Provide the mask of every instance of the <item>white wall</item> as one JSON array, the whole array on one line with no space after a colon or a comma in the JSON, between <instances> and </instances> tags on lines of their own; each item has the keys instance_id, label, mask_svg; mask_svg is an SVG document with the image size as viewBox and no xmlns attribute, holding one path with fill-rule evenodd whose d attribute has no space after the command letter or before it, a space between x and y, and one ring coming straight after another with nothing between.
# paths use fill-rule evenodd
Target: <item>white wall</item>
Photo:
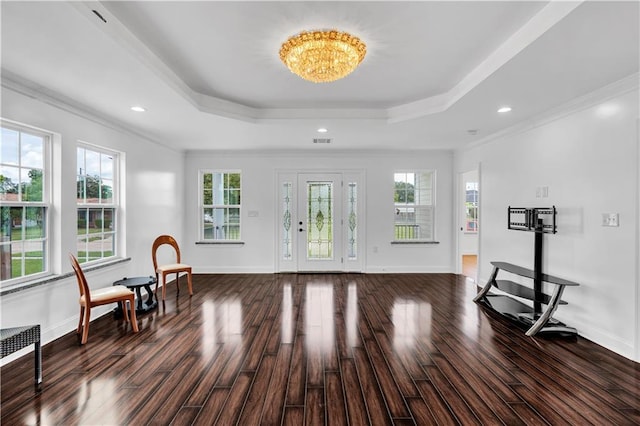
<instances>
[{"instance_id":1,"label":"white wall","mask_svg":"<svg viewBox=\"0 0 640 426\"><path fill-rule=\"evenodd\" d=\"M637 311L638 211L638 146L637 125L639 96L636 79L631 88L617 88L617 95L602 90L580 107L532 125L526 129L497 138L479 146L456 153L456 169L461 172L481 163L480 262L479 278L485 283L491 271L490 261L505 261L533 268L534 233L506 230L506 212L509 205L519 207L544 207L554 205L558 208L558 234L544 236L543 268L545 272L578 282L580 286L566 289L564 298L570 305L558 307L555 317L578 329L580 334L629 358L636 358ZM601 226L603 213L619 213L620 227L605 227ZM536 198L536 187L548 186L548 198Z\"/></svg>"},{"instance_id":2,"label":"white wall","mask_svg":"<svg viewBox=\"0 0 640 426\"><path fill-rule=\"evenodd\" d=\"M2 93L2 117L55 132L61 136L60 145L54 153L54 162L62 171L58 177L64 188L75 188L75 143L80 140L120 151L126 155L125 250L131 261L88 273L92 285L108 285L124 276L151 274L150 242L160 233L174 234L182 246L184 259L194 266L196 272L272 272L275 268L276 203L275 181L278 170L362 170L366 178L366 243L364 272L454 272L455 248L454 175L481 165L481 260L479 277L486 282L492 260L503 260L531 267L533 255L533 234L506 230L506 206L558 206L559 234L545 236L544 271L582 283L578 288L568 288L564 297L570 304L559 308L556 317L575 327L584 336L630 358L640 353L636 339L640 334L637 316L638 290L638 189L638 88L515 133L508 134L453 155L449 152L332 152L319 149L302 153L242 153L195 152L183 155L140 138L5 88ZM201 169L241 169L243 182L243 234L244 246L198 246L197 171ZM393 172L402 169L437 169L437 195L436 232L439 245L390 245L393 234ZM40 322L45 343L75 328L78 318L77 289L74 279L70 278L2 297L0 318L3 327ZM58 229L51 229L62 242L60 252L52 253L55 273L71 272L65 253L75 250L75 198L73 190L59 193L56 203L61 206ZM601 213L619 212L621 225L617 228L601 228ZM549 198L535 198L538 186L549 186ZM248 210L258 211L258 217L247 217Z\"/></svg>"},{"instance_id":3,"label":"white wall","mask_svg":"<svg viewBox=\"0 0 640 426\"><path fill-rule=\"evenodd\" d=\"M366 178L366 205L364 211L366 218L365 272L453 272L453 210L452 153L440 151L396 153L391 151L373 153L325 151L320 149L301 153L237 153L196 152L188 153L186 160L186 187L185 218L187 225L183 246L184 256L197 272L271 272L275 270L276 219L274 215L277 210L276 175L279 170L308 170L313 171L362 170ZM202 169L239 169L242 173L242 237L245 245L195 245L198 238L198 171ZM436 236L440 243L436 245L392 245L394 213L393 204L393 171L431 169L437 170L436 183L437 187ZM247 211L258 211L258 217L247 217Z\"/></svg>"},{"instance_id":4,"label":"white wall","mask_svg":"<svg viewBox=\"0 0 640 426\"><path fill-rule=\"evenodd\" d=\"M132 135L81 117L55 106L3 88L2 93L2 118L44 129L57 134L53 155L53 167L56 181L52 211L54 222L50 229L59 245L52 246L51 261L52 270L57 274L72 272L66 253L76 251L76 198L75 193L76 145L79 140L124 153L126 164L124 172L125 185L123 206L126 228L122 235L124 256L131 257L130 261L86 273L90 286L106 286L126 276L148 275L153 273L150 250L153 239L161 233L170 233L182 239L182 223L184 161L181 154ZM33 288L1 296L1 327L9 327L28 324L40 324L45 343L63 335L77 327L79 309L77 284L73 276ZM110 311L110 307L95 310L94 316ZM4 362L14 359L7 357Z\"/></svg>"}]
</instances>

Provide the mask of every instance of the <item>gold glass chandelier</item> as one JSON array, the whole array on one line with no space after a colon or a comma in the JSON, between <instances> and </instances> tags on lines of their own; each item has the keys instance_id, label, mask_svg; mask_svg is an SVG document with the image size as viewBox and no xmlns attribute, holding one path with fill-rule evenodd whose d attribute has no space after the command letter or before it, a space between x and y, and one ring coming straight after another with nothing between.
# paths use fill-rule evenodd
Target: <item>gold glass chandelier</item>
<instances>
[{"instance_id":1,"label":"gold glass chandelier","mask_svg":"<svg viewBox=\"0 0 640 426\"><path fill-rule=\"evenodd\" d=\"M280 51L280 58L291 71L303 79L317 83L334 81L342 78L351 73L362 61L366 54L366 45L359 38L348 33L335 30L315 30L303 32L290 38L282 44Z\"/></svg>"}]
</instances>

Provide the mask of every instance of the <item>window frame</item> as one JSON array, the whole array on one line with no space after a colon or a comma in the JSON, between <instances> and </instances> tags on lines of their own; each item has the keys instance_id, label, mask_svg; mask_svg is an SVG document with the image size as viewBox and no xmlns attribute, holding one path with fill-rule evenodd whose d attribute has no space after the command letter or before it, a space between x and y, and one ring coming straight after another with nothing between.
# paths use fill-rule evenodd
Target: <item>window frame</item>
<instances>
[{"instance_id":1,"label":"window frame","mask_svg":"<svg viewBox=\"0 0 640 426\"><path fill-rule=\"evenodd\" d=\"M242 195L243 191L242 186L242 171L239 169L201 169L198 173L198 233L200 242L212 244L219 243L242 243ZM238 173L239 177L238 198L239 204L219 204L213 203L214 199L212 196L212 203L213 204L205 204L204 187L204 177L207 173L212 175L219 174L225 176ZM238 220L237 225L238 227L237 238L207 238L205 230L206 216L205 209L233 209L238 208ZM227 179L223 177L223 181ZM223 187L223 190L228 189Z\"/></svg>"},{"instance_id":2,"label":"window frame","mask_svg":"<svg viewBox=\"0 0 640 426\"><path fill-rule=\"evenodd\" d=\"M0 289L4 290L19 287L27 283L41 279L51 274L51 261L52 251L51 232L52 188L52 142L54 137L53 133L31 126L10 121L11 120L0 119L1 128L42 138L43 142L42 151L42 199L38 201L23 201L21 196L18 201L0 201L0 206L10 208L14 207L23 208L22 218L25 218L25 210L31 207L44 208L44 213L42 217L44 231L42 238L32 239L20 239L19 242L30 241L41 241L43 253L42 258L42 271L0 281ZM3 162L1 166L16 167L20 176L23 169L35 169L22 165L22 151L19 147L18 154L18 165ZM20 177L17 186L21 195L21 182ZM21 265L25 261L26 255L21 260ZM21 135L18 141L22 141Z\"/></svg>"},{"instance_id":3,"label":"window frame","mask_svg":"<svg viewBox=\"0 0 640 426\"><path fill-rule=\"evenodd\" d=\"M78 141L76 145L75 194L76 230L75 252L80 264L88 266L111 262L122 257L119 239L122 233L121 207L120 203L121 197L121 174L123 153L115 150L82 141ZM83 203L78 203L78 176L87 176L85 167L85 175L79 175L78 153L79 149L113 157L112 183L111 188L111 203L87 203L85 194ZM97 233L104 237L106 235L112 235L113 240L112 245L113 248L111 256L104 256L93 259L87 254L84 258L79 256L79 244L82 234L78 234L78 214L81 209L86 210L87 214L92 210L102 210L102 231ZM112 210L112 216L111 231L105 231L104 222L104 210ZM100 170L100 181L102 181L102 170ZM100 191L100 199L102 196L102 191ZM86 165L86 154L84 160Z\"/></svg>"},{"instance_id":4,"label":"window frame","mask_svg":"<svg viewBox=\"0 0 640 426\"><path fill-rule=\"evenodd\" d=\"M465 219L464 232L468 234L477 234L479 226L478 218L479 208L479 182L475 181L465 182ZM467 200L467 192L471 190L472 191L476 191L475 195L475 200L471 202ZM469 229L471 223L474 223L473 229ZM470 212L475 212L475 219L471 213ZM472 187L471 189L467 189L471 183Z\"/></svg>"},{"instance_id":5,"label":"window frame","mask_svg":"<svg viewBox=\"0 0 640 426\"><path fill-rule=\"evenodd\" d=\"M434 169L402 169L393 171L393 206L394 210L393 233L392 243L437 243L436 226L437 196L436 192L437 176L437 171ZM396 185L396 174L413 174L415 183L415 176L429 174L431 183L431 190L430 203L425 203L415 204L415 198L413 203L409 203L405 202L401 203L396 202L396 196L397 192ZM402 208L407 208L412 205L414 216L417 212L417 206L429 207L431 218L430 238L419 237L417 238L400 238L397 229L398 223L395 216L397 216ZM414 198L419 189L414 182ZM417 225L415 216L412 222Z\"/></svg>"}]
</instances>

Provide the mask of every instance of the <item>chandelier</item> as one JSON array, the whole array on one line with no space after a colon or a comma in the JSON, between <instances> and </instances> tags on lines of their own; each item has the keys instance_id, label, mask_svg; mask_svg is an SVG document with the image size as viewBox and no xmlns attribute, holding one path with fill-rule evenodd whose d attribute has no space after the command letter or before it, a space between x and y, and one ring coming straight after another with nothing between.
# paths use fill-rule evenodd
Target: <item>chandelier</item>
<instances>
[{"instance_id":1,"label":"chandelier","mask_svg":"<svg viewBox=\"0 0 640 426\"><path fill-rule=\"evenodd\" d=\"M316 30L303 32L290 38L282 44L279 54L282 61L293 73L306 80L317 83L335 81L348 75L361 63L366 54L366 45L359 38L348 33L335 30Z\"/></svg>"}]
</instances>

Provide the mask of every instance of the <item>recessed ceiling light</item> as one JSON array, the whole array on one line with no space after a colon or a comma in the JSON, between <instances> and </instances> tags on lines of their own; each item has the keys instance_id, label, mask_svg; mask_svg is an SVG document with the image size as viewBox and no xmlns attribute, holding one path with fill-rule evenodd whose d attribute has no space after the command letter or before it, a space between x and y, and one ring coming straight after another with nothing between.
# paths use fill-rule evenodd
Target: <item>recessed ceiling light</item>
<instances>
[{"instance_id":1,"label":"recessed ceiling light","mask_svg":"<svg viewBox=\"0 0 640 426\"><path fill-rule=\"evenodd\" d=\"M327 133L328 131L328 129L326 128L318 128L317 131L319 133Z\"/></svg>"},{"instance_id":2,"label":"recessed ceiling light","mask_svg":"<svg viewBox=\"0 0 640 426\"><path fill-rule=\"evenodd\" d=\"M511 107L507 106L503 106L497 110L497 112L502 113L510 112L512 109Z\"/></svg>"},{"instance_id":3,"label":"recessed ceiling light","mask_svg":"<svg viewBox=\"0 0 640 426\"><path fill-rule=\"evenodd\" d=\"M132 111L139 112L144 112L147 110L143 107L139 106L132 106L131 109Z\"/></svg>"}]
</instances>

